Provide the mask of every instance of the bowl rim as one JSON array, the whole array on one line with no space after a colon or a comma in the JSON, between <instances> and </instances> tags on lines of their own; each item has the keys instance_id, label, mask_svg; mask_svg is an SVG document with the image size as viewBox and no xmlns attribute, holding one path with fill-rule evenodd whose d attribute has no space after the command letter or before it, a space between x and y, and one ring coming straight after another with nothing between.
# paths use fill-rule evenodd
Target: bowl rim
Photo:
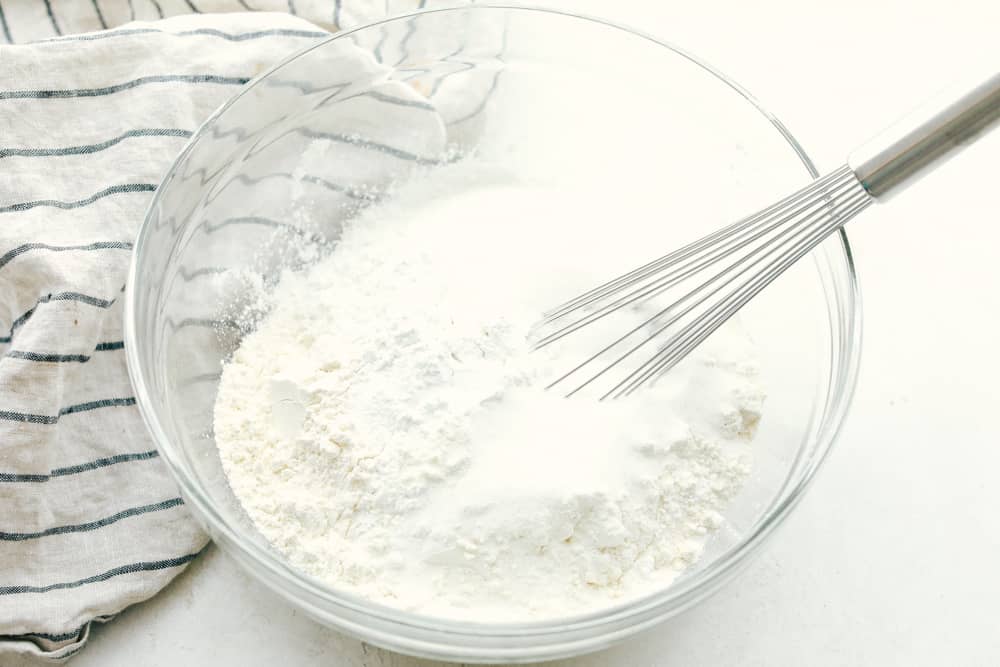
<instances>
[{"instance_id":1,"label":"bowl rim","mask_svg":"<svg viewBox=\"0 0 1000 667\"><path fill-rule=\"evenodd\" d=\"M619 22L575 12L537 6L489 3L427 9L394 15L347 30L342 30L292 54L258 75L206 119L175 158L150 201L134 243L124 298L123 320L125 356L138 407L157 448L186 500L214 538L239 551L241 566L245 558L307 595L393 625L430 633L494 639L537 637L576 632L636 620L623 634L621 628L611 627L608 632L623 637L684 609L723 584L759 548L799 502L828 455L842 427L854 393L860 361L862 318L860 289L851 245L843 228L837 231L848 280L840 296L846 299L838 311L843 320L840 355L832 351L830 386L840 390L828 392L816 437L816 454L795 484L778 492L784 494L735 545L716 558L712 566L665 588L596 611L535 621L485 623L456 620L404 611L335 588L291 567L260 545L248 539L218 512L172 444L151 402L137 341L137 292L135 288L138 264L146 248L152 221L163 190L200 138L234 103L274 73L312 51L357 32L427 14L496 11L533 12L581 20L626 33L674 52L725 84L755 108L789 144L813 179L820 174L793 134L746 89L708 63L676 45ZM523 645L497 651L497 646L463 647L464 655L499 655L509 659L530 652L532 659L560 657L608 644L595 637L588 647L578 648L588 640L569 639L577 647L570 651L537 651ZM427 639L398 637L379 643L429 656L445 656L437 642L429 652ZM271 588L276 586L251 569L251 573ZM287 598L302 601L285 590L281 591Z\"/></svg>"}]
</instances>

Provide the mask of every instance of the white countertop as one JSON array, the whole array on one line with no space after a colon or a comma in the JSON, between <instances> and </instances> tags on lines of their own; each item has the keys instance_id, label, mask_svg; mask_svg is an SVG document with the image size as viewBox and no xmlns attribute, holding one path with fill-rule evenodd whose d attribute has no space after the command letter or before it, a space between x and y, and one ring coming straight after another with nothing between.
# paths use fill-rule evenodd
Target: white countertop
<instances>
[{"instance_id":1,"label":"white countertop","mask_svg":"<svg viewBox=\"0 0 1000 667\"><path fill-rule=\"evenodd\" d=\"M560 664L575 667L609 665L991 665L1000 663L1000 448L994 423L1000 411L1000 212L1000 135L999 131L887 206L870 212L850 226L865 300L865 338L862 371L853 408L835 450L807 497L748 570L714 598L668 623L607 651ZM1000 66L1000 4L992 0L960 0L922 5L919 0L850 0L823 4L788 0L669 2L560 2L635 25L699 54L748 88L790 128L823 171L840 165L849 149L971 64ZM269 594L214 547L162 594L94 632L92 643L72 660L73 667L173 666L177 665L410 666L431 664L375 649L321 627Z\"/></svg>"}]
</instances>

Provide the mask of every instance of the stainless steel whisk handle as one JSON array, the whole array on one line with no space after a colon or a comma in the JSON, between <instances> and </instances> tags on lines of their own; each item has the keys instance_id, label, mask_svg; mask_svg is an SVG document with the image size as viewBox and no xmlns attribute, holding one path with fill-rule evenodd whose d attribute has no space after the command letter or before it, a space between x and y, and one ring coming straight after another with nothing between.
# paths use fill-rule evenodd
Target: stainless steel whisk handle
<instances>
[{"instance_id":1,"label":"stainless steel whisk handle","mask_svg":"<svg viewBox=\"0 0 1000 667\"><path fill-rule=\"evenodd\" d=\"M948 157L975 140L978 135L997 125L1000 120L1000 71L970 87L943 95L917 110L851 153L848 158L848 164L868 192L875 198L883 201L896 194L927 171L928 167Z\"/></svg>"}]
</instances>

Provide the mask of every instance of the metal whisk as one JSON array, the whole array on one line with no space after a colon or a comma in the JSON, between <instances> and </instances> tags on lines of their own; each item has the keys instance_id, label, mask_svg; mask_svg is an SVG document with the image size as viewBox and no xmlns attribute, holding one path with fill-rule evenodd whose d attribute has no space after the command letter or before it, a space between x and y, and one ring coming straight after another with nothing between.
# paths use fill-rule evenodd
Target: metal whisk
<instances>
[{"instance_id":1,"label":"metal whisk","mask_svg":"<svg viewBox=\"0 0 1000 667\"><path fill-rule=\"evenodd\" d=\"M548 386L568 390L567 397L589 387L598 387L600 399L626 397L670 369L783 272L817 246L821 241L876 201L885 201L946 155L971 142L1000 119L1000 72L972 87L922 109L849 155L847 164L767 208L599 286L547 312L533 334L534 348L544 347L612 315L630 315L624 335L611 334L612 340ZM651 300L665 294L666 307Z\"/></svg>"}]
</instances>

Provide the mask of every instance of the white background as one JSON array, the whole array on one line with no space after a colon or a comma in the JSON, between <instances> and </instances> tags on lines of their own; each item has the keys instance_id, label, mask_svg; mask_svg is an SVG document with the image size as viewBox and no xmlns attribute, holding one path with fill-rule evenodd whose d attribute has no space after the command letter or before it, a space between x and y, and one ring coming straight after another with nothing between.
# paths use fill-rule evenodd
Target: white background
<instances>
[{"instance_id":1,"label":"white background","mask_svg":"<svg viewBox=\"0 0 1000 667\"><path fill-rule=\"evenodd\" d=\"M736 582L693 611L612 649L560 665L574 667L667 665L1000 665L1000 345L997 338L1000 321L1000 135L999 131L886 206L872 209L849 227L864 294L865 336L861 377L853 408L835 451L808 495L760 557ZM995 0L844 0L820 4L808 1L630 0L619 2L563 1L558 6L610 17L641 28L693 51L743 84L784 121L823 171L837 167L852 147L970 66L1000 68L1000 4ZM154 600L137 606L94 634L91 644L72 661L73 667L221 665L414 667L428 663L384 652L320 627L262 589L214 548Z\"/></svg>"}]
</instances>

